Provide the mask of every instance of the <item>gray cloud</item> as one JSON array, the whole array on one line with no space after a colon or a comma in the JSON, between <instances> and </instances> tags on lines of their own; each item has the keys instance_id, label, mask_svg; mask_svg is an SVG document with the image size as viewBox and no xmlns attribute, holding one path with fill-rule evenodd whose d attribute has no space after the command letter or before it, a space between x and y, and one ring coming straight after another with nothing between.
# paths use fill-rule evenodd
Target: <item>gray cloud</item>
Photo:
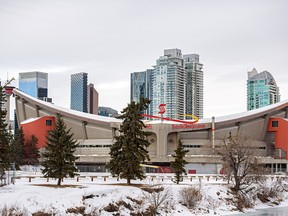
<instances>
[{"instance_id":1,"label":"gray cloud","mask_svg":"<svg viewBox=\"0 0 288 216\"><path fill-rule=\"evenodd\" d=\"M157 58L163 54L163 50L169 48L181 48L183 53L199 53L201 61L204 65L205 89L204 115L208 117L244 111L246 110L246 85L247 71L255 67L260 71L267 70L271 72L279 85L283 100L288 98L288 78L287 73L288 31L287 20L288 2L284 0L273 1L265 0L259 0L251 1L247 0L237 1L222 0L218 1L210 0L199 1L193 0L156 0L138 1L128 0L118 1L114 0L100 1L86 0L82 1L70 0L50 1L38 0L14 1L0 0L0 75L2 80L6 79L7 71L12 76L18 77L18 72L36 70L49 72L49 94L58 105L69 107L70 95L70 74L82 71L89 73L89 81L100 87L100 105L107 106L120 110L129 102L129 80L131 72L145 70L155 64ZM108 91L102 86L106 83L110 85L120 83L118 90Z\"/></svg>"}]
</instances>

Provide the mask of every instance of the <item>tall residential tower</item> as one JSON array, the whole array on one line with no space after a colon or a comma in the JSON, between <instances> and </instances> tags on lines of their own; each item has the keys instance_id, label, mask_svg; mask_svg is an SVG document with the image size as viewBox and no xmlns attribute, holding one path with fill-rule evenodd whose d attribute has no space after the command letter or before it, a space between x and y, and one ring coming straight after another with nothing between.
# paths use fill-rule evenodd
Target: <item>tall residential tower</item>
<instances>
[{"instance_id":1,"label":"tall residential tower","mask_svg":"<svg viewBox=\"0 0 288 216\"><path fill-rule=\"evenodd\" d=\"M164 56L162 56L156 61L156 65L154 66L154 70L151 76L151 101L152 99L151 107L152 115L158 115L158 106L161 104L166 104L166 111L163 116L165 117L182 119L184 117L179 115L186 113L185 108L186 104L185 93L186 72L184 68L184 62L182 56L181 50L177 49L168 49L164 51Z\"/></svg>"},{"instance_id":2,"label":"tall residential tower","mask_svg":"<svg viewBox=\"0 0 288 216\"><path fill-rule=\"evenodd\" d=\"M263 107L280 101L280 97L279 88L276 83L275 79L273 77L268 71L264 71L260 73L259 74L255 68L253 68L253 70L248 72L247 89L247 110L251 110Z\"/></svg>"},{"instance_id":3,"label":"tall residential tower","mask_svg":"<svg viewBox=\"0 0 288 216\"><path fill-rule=\"evenodd\" d=\"M185 69L187 74L186 83L186 113L189 114L193 114L197 116L199 118L203 118L203 99L204 95L203 88L203 72L202 70L203 66L199 61L199 55L197 54L188 54L183 56L184 60Z\"/></svg>"},{"instance_id":4,"label":"tall residential tower","mask_svg":"<svg viewBox=\"0 0 288 216\"><path fill-rule=\"evenodd\" d=\"M160 56L160 58L156 60L156 64L153 69L151 69L141 72L136 72L131 74L131 87L130 92L131 97L130 100L138 102L141 95L150 99L151 103L149 107L148 113L152 115L158 115L158 106L161 104L166 104L165 108L166 110L163 116L165 117L181 119L191 119L191 117L182 115L185 114L193 114L200 118L203 118L203 73L202 69L203 65L199 61L199 55L195 54L189 54L182 56L182 53L180 49L168 49L164 51L164 56Z\"/></svg>"}]
</instances>

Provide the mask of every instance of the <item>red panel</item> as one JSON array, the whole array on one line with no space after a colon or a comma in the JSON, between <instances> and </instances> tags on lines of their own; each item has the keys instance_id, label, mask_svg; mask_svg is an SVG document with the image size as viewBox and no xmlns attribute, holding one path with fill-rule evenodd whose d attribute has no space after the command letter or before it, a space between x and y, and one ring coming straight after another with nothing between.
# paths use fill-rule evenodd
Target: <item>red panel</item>
<instances>
[{"instance_id":1,"label":"red panel","mask_svg":"<svg viewBox=\"0 0 288 216\"><path fill-rule=\"evenodd\" d=\"M286 153L286 160L288 160L288 122L286 119L280 118L270 118L269 123L267 130L267 131L271 132L275 132L275 148L281 149L285 151ZM274 125L274 127L272 127L272 122L278 122L278 125Z\"/></svg>"},{"instance_id":2,"label":"red panel","mask_svg":"<svg viewBox=\"0 0 288 216\"><path fill-rule=\"evenodd\" d=\"M32 135L36 136L38 139L38 143L37 147L40 148L44 147L46 144L46 136L48 135L48 131L54 129L55 125L55 117L53 116L45 116L32 121L27 123L21 124L23 131L25 140L30 140ZM52 123L51 126L47 126L46 124L46 120L51 120Z\"/></svg>"}]
</instances>

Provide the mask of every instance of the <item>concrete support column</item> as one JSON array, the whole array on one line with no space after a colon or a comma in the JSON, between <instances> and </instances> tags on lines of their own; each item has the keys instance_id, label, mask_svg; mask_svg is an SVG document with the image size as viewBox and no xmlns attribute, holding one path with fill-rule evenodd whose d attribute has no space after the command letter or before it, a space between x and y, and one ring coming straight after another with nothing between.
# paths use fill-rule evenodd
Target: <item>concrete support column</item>
<instances>
[{"instance_id":1,"label":"concrete support column","mask_svg":"<svg viewBox=\"0 0 288 216\"><path fill-rule=\"evenodd\" d=\"M167 154L167 134L165 130L165 124L159 124L158 128L157 137L157 154L158 158L160 156L166 156Z\"/></svg>"},{"instance_id":2,"label":"concrete support column","mask_svg":"<svg viewBox=\"0 0 288 216\"><path fill-rule=\"evenodd\" d=\"M264 126L262 130L261 137L260 139L263 140L265 139L265 137L267 130L269 122L270 116L271 115L266 114L268 115L263 116L265 120L264 121Z\"/></svg>"},{"instance_id":3,"label":"concrete support column","mask_svg":"<svg viewBox=\"0 0 288 216\"><path fill-rule=\"evenodd\" d=\"M25 104L26 102L23 98L21 103L22 105L23 118L25 118L22 120L26 120L27 118Z\"/></svg>"},{"instance_id":4,"label":"concrete support column","mask_svg":"<svg viewBox=\"0 0 288 216\"><path fill-rule=\"evenodd\" d=\"M212 148L214 151L215 145L215 118L213 115L212 120L212 126L211 130L212 134L211 140L212 144Z\"/></svg>"},{"instance_id":5,"label":"concrete support column","mask_svg":"<svg viewBox=\"0 0 288 216\"><path fill-rule=\"evenodd\" d=\"M85 137L85 139L88 139L88 137L86 128L87 122L83 121L82 123L83 133L83 137Z\"/></svg>"},{"instance_id":6,"label":"concrete support column","mask_svg":"<svg viewBox=\"0 0 288 216\"><path fill-rule=\"evenodd\" d=\"M237 122L236 124L238 128L237 132L237 136L239 136L241 132L242 127L241 122Z\"/></svg>"},{"instance_id":7,"label":"concrete support column","mask_svg":"<svg viewBox=\"0 0 288 216\"><path fill-rule=\"evenodd\" d=\"M37 117L40 117L39 109L40 111L41 107L37 105L36 105L36 113Z\"/></svg>"},{"instance_id":8,"label":"concrete support column","mask_svg":"<svg viewBox=\"0 0 288 216\"><path fill-rule=\"evenodd\" d=\"M15 98L15 103L16 115L18 126L18 128L20 128L20 124L19 120L20 118L19 117L19 113L17 112L19 109L18 104L19 98L17 95Z\"/></svg>"}]
</instances>

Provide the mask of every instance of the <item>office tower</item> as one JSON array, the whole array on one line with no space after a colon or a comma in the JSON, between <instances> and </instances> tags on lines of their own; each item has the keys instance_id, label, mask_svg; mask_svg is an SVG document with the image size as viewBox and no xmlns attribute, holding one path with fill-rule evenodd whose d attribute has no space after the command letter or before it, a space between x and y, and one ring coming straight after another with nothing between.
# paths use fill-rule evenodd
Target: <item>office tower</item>
<instances>
[{"instance_id":1,"label":"office tower","mask_svg":"<svg viewBox=\"0 0 288 216\"><path fill-rule=\"evenodd\" d=\"M48 73L40 72L36 72L27 72L19 73L19 89L29 95L42 100L50 102L51 98L48 98Z\"/></svg>"},{"instance_id":2,"label":"office tower","mask_svg":"<svg viewBox=\"0 0 288 216\"><path fill-rule=\"evenodd\" d=\"M183 55L185 68L186 70L187 75L186 88L186 114L193 114L197 116L199 118L203 118L203 98L204 94L203 89L203 72L202 70L203 66L199 61L199 55L197 54L186 54L188 55Z\"/></svg>"},{"instance_id":3,"label":"office tower","mask_svg":"<svg viewBox=\"0 0 288 216\"><path fill-rule=\"evenodd\" d=\"M279 88L276 83L275 79L273 77L268 71L264 71L260 73L259 74L255 68L253 68L253 70L248 72L247 89L247 110L251 110L263 107L280 101L280 97Z\"/></svg>"},{"instance_id":4,"label":"office tower","mask_svg":"<svg viewBox=\"0 0 288 216\"><path fill-rule=\"evenodd\" d=\"M151 104L149 106L149 114L154 115L158 115L159 110L158 108L160 104L166 104L165 109L164 117L183 119L191 119L191 117L182 114L193 114L200 118L203 118L203 73L202 69L203 65L199 63L199 55L195 54L187 54L182 57L182 53L180 49L168 49L163 51L165 55L156 60L156 64L152 69L141 72L131 74L131 87L130 91L131 95L130 100L138 101L141 95L145 95L151 100Z\"/></svg>"},{"instance_id":5,"label":"office tower","mask_svg":"<svg viewBox=\"0 0 288 216\"><path fill-rule=\"evenodd\" d=\"M140 100L141 95L144 98L151 98L151 74L153 71L152 69L148 69L145 71L141 72L137 72L131 73L130 78L130 100L131 102L134 101L138 103ZM150 114L150 106L145 112L146 114Z\"/></svg>"},{"instance_id":6,"label":"office tower","mask_svg":"<svg viewBox=\"0 0 288 216\"><path fill-rule=\"evenodd\" d=\"M90 83L87 88L88 90L87 94L88 96L88 113L95 114L99 115L98 114L98 93L94 87L94 84Z\"/></svg>"},{"instance_id":7,"label":"office tower","mask_svg":"<svg viewBox=\"0 0 288 216\"><path fill-rule=\"evenodd\" d=\"M71 76L71 88L70 107L71 109L87 113L88 111L88 106L87 98L88 100L87 93L87 86L88 74L83 72L79 73L73 74Z\"/></svg>"}]
</instances>

